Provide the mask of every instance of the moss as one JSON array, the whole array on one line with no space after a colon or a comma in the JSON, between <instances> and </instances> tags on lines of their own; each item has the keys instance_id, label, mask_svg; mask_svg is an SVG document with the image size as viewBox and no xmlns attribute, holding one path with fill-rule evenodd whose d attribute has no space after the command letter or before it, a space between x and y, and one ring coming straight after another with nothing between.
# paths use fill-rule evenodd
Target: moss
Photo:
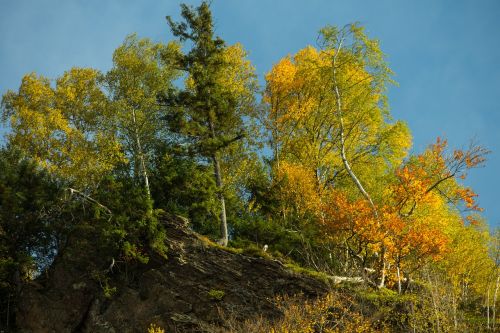
<instances>
[{"instance_id":1,"label":"moss","mask_svg":"<svg viewBox=\"0 0 500 333\"><path fill-rule=\"evenodd\" d=\"M243 254L254 257L256 257L268 259L272 259L273 257L268 253L264 251L259 247L255 244L251 244L247 247L243 248Z\"/></svg>"},{"instance_id":2,"label":"moss","mask_svg":"<svg viewBox=\"0 0 500 333\"><path fill-rule=\"evenodd\" d=\"M215 289L211 289L207 294L210 300L217 301L221 301L224 296L225 296L225 292L221 290Z\"/></svg>"},{"instance_id":3,"label":"moss","mask_svg":"<svg viewBox=\"0 0 500 333\"><path fill-rule=\"evenodd\" d=\"M407 302L414 301L415 296L411 294L406 294L400 295L395 291L385 288L380 289L376 290L371 289L367 289L357 290L357 295L363 300L368 301L372 303L377 306L381 306Z\"/></svg>"},{"instance_id":4,"label":"moss","mask_svg":"<svg viewBox=\"0 0 500 333\"><path fill-rule=\"evenodd\" d=\"M285 267L296 273L306 275L330 285L333 284L332 277L329 275L325 273L302 267L298 265L291 263L286 263Z\"/></svg>"},{"instance_id":5,"label":"moss","mask_svg":"<svg viewBox=\"0 0 500 333\"><path fill-rule=\"evenodd\" d=\"M224 251L235 254L239 254L243 253L243 249L231 247L225 246L227 247L222 246L218 244L216 244L216 247Z\"/></svg>"}]
</instances>

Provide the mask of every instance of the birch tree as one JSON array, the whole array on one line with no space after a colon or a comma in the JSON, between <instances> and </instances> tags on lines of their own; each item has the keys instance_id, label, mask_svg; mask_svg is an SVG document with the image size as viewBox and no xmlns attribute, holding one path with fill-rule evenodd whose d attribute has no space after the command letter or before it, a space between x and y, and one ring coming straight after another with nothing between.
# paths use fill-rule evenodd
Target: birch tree
<instances>
[{"instance_id":1,"label":"birch tree","mask_svg":"<svg viewBox=\"0 0 500 333\"><path fill-rule=\"evenodd\" d=\"M179 73L169 65L168 60L179 50L179 46L173 42L167 45L155 43L148 39L139 39L134 35L130 35L125 40L123 44L115 50L113 57L113 68L107 73L106 77L113 108L115 112L115 121L120 133L120 138L125 151L131 163L134 177L141 180L148 198L151 199L151 193L149 181L149 166L155 144L160 140L165 132L160 116L160 106L157 101L157 97L172 88L172 82Z\"/></svg>"},{"instance_id":2,"label":"birch tree","mask_svg":"<svg viewBox=\"0 0 500 333\"><path fill-rule=\"evenodd\" d=\"M24 76L17 92L10 91L5 94L2 101L3 120L9 121L12 130L8 135L9 143L22 151L52 173L63 178L87 193L97 188L101 179L112 171L118 163L124 162L124 158L111 117L110 105L102 85L103 76L99 71L88 68L73 68L55 80L55 88L49 79L32 73Z\"/></svg>"}]
</instances>

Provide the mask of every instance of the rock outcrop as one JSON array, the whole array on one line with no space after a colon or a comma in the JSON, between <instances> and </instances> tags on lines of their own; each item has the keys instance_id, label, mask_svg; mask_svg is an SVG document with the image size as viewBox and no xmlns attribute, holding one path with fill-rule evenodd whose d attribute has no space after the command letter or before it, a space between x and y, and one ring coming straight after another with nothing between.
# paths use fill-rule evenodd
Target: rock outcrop
<instances>
[{"instance_id":1,"label":"rock outcrop","mask_svg":"<svg viewBox=\"0 0 500 333\"><path fill-rule=\"evenodd\" d=\"M103 280L89 275L87 267L78 267L63 255L57 258L43 281L34 281L23 289L16 316L17 325L22 332L146 332L149 325L154 323L164 328L166 332L201 332L210 324L220 325L220 312L242 319L250 319L255 316L278 318L281 314L274 302L276 296L285 294L292 295L302 294L306 297L318 297L329 291L326 284L310 277L289 272L279 261L233 253L209 244L188 228L185 221L179 218L172 217L163 219L167 229L169 250L168 259L151 255L149 263L131 268L119 263L105 273L106 287ZM104 297L103 288L117 288L110 297ZM100 264L106 268L108 264L104 261Z\"/></svg>"}]
</instances>

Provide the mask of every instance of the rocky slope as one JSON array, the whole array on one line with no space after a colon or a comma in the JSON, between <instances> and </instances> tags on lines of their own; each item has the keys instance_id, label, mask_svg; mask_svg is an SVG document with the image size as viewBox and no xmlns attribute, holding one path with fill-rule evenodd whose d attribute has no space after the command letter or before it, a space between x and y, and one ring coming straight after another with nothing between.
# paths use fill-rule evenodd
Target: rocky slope
<instances>
[{"instance_id":1,"label":"rocky slope","mask_svg":"<svg viewBox=\"0 0 500 333\"><path fill-rule=\"evenodd\" d=\"M288 271L280 262L226 251L210 244L190 230L183 219L171 217L164 220L167 227L169 250L168 259L152 256L148 264L125 269L125 265L118 263L109 271L104 270L102 277L90 276L81 259L76 265L68 251L56 259L47 276L31 283L23 289L16 316L17 324L21 332L145 332L152 322L164 328L166 332L203 332L208 324L218 324L221 311L237 318L248 319L257 316L272 318L280 317L280 313L273 301L277 295L286 294L291 295L302 294L306 297L314 297L322 295L328 291L327 285L315 279ZM104 297L103 289L116 287L116 291L109 297ZM108 266L104 260L98 264L104 267ZM101 260L97 257L86 260Z\"/></svg>"}]
</instances>

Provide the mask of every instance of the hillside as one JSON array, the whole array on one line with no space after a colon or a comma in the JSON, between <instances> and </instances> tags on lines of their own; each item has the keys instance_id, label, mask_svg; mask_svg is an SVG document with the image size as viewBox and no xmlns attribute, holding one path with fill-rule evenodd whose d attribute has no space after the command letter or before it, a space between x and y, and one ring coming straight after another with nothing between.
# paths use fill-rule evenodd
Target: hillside
<instances>
[{"instance_id":1,"label":"hillside","mask_svg":"<svg viewBox=\"0 0 500 333\"><path fill-rule=\"evenodd\" d=\"M16 319L20 332L145 332L152 322L171 332L196 332L200 327L219 322L219 310L245 320L262 316L272 319L280 316L280 312L273 300L276 296L301 294L309 298L324 295L329 290L325 283L307 276L292 273L277 261L228 252L212 245L187 228L181 218L166 218L162 220L167 227L168 259L152 258L148 264L139 265L126 272L119 262L106 274L109 278L109 285L117 290L111 295L105 298L103 290L95 278L86 275L86 261L103 260L94 253L81 253L75 258L70 249L57 258L47 274L27 285L22 292ZM103 273L109 264L102 261Z\"/></svg>"},{"instance_id":2,"label":"hillside","mask_svg":"<svg viewBox=\"0 0 500 333\"><path fill-rule=\"evenodd\" d=\"M210 1L203 1L197 6L181 5L179 17L166 16L171 39L161 42L131 34L114 50L107 70L75 66L54 78L31 72L23 76L18 89L4 92L0 106L0 120L8 125L4 146L0 147L0 331L43 332L298 332L466 332L493 331L499 326L500 282L500 230L491 231L478 195L469 182L469 175L484 166L490 151L476 140L461 148L439 136L424 149L416 149L409 124L393 116L387 99L395 78L380 41L357 22L343 26L325 25L311 43L276 60L261 78L242 43L229 44L217 34Z\"/></svg>"}]
</instances>

